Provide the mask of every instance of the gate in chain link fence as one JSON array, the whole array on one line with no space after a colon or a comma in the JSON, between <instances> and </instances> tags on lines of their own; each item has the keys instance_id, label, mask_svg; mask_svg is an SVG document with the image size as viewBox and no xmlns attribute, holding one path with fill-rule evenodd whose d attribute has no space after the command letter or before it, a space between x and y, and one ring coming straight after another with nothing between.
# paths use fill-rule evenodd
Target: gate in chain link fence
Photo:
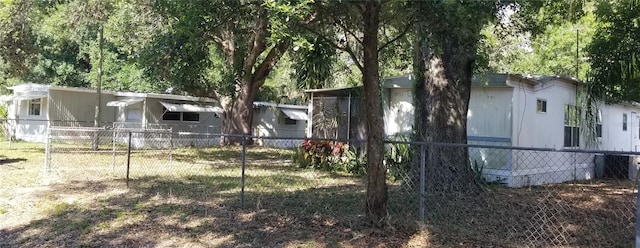
<instances>
[{"instance_id":1,"label":"gate in chain link fence","mask_svg":"<svg viewBox=\"0 0 640 248\"><path fill-rule=\"evenodd\" d=\"M387 141L385 159L388 181L388 207L391 223L422 222L435 237L447 237L434 241L434 245L455 246L463 245L484 246L627 246L633 245L635 231L638 159L639 153L600 151L539 149L484 145L445 144L401 141ZM128 187L139 194L187 201L203 211L214 205L227 205L242 208L268 209L280 213L307 215L329 215L338 222L350 223L363 216L365 188L363 176L365 169L364 143L356 141L314 140L296 138L242 137L242 146L220 146L221 134L176 133L169 130L124 130L51 128L47 144L46 167L51 177L63 183L85 183L123 189ZM250 143L267 144L275 148L257 146ZM327 168L340 173L324 173Z\"/></svg>"}]
</instances>

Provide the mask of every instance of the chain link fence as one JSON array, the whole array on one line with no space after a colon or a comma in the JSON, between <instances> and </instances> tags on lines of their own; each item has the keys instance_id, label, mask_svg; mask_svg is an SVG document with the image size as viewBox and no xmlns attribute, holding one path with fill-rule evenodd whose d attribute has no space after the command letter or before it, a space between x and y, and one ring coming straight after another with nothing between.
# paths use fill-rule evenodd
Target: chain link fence
<instances>
[{"instance_id":1,"label":"chain link fence","mask_svg":"<svg viewBox=\"0 0 640 248\"><path fill-rule=\"evenodd\" d=\"M430 242L437 246L633 246L635 232L638 159L640 153L603 151L541 149L475 144L455 144L423 143L396 139L386 141L385 165L387 170L389 223L393 226L422 223L435 238ZM206 213L214 204L241 208L269 209L286 215L331 216L336 222L351 223L362 217L364 212L366 158L362 141L319 140L298 138L235 136L179 132L161 129L152 130L75 128L51 127L47 136L45 170L52 181L73 185L82 183L121 190L132 190L138 194L194 203L194 214ZM236 138L242 141L240 146L220 146L224 138Z\"/></svg>"}]
</instances>

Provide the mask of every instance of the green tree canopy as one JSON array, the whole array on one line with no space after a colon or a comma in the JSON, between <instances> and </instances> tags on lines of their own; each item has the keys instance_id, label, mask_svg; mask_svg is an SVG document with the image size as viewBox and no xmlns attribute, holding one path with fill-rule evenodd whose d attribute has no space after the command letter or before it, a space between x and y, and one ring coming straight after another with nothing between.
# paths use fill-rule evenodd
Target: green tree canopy
<instances>
[{"instance_id":1,"label":"green tree canopy","mask_svg":"<svg viewBox=\"0 0 640 248\"><path fill-rule=\"evenodd\" d=\"M602 1L597 4L597 18L603 23L597 30L589 49L592 72L591 94L608 101L640 101L640 1L634 0L620 0L616 1Z\"/></svg>"},{"instance_id":2,"label":"green tree canopy","mask_svg":"<svg viewBox=\"0 0 640 248\"><path fill-rule=\"evenodd\" d=\"M582 2L560 1L555 2L535 1L536 4L527 3L515 8L503 8L497 12L500 21L486 25L481 32L482 38L479 42L478 49L478 71L502 73L569 75L585 80L590 68L588 61L589 55L587 50L598 23L595 17L595 8L593 3L582 4Z\"/></svg>"}]
</instances>

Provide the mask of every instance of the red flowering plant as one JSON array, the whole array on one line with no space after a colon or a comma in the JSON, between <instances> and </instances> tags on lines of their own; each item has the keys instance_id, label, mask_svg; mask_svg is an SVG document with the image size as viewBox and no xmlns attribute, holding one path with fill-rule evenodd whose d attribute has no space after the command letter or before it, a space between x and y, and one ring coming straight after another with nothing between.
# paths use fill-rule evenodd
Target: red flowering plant
<instances>
[{"instance_id":1,"label":"red flowering plant","mask_svg":"<svg viewBox=\"0 0 640 248\"><path fill-rule=\"evenodd\" d=\"M347 168L342 168L344 163L343 157L345 153L349 148L348 144L341 142L324 140L320 141L315 140L305 139L297 150L293 160L296 162L302 167L311 167L319 169L336 170L342 170Z\"/></svg>"}]
</instances>

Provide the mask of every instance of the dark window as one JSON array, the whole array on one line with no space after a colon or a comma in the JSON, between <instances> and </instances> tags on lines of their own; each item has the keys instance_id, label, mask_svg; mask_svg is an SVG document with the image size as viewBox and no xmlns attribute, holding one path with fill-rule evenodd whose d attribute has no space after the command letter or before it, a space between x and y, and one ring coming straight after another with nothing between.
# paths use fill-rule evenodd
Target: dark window
<instances>
[{"instance_id":1,"label":"dark window","mask_svg":"<svg viewBox=\"0 0 640 248\"><path fill-rule=\"evenodd\" d=\"M32 99L29 104L29 115L40 115L41 109L41 99Z\"/></svg>"},{"instance_id":2,"label":"dark window","mask_svg":"<svg viewBox=\"0 0 640 248\"><path fill-rule=\"evenodd\" d=\"M623 114L623 118L622 129L623 131L627 131L627 114L625 114L627 113Z\"/></svg>"},{"instance_id":3,"label":"dark window","mask_svg":"<svg viewBox=\"0 0 640 248\"><path fill-rule=\"evenodd\" d=\"M546 113L547 111L547 101L542 99L538 99L537 102L537 112L540 113Z\"/></svg>"},{"instance_id":4,"label":"dark window","mask_svg":"<svg viewBox=\"0 0 640 248\"><path fill-rule=\"evenodd\" d=\"M578 108L574 105L565 105L564 126L564 147L579 147L580 142L579 113Z\"/></svg>"},{"instance_id":5,"label":"dark window","mask_svg":"<svg viewBox=\"0 0 640 248\"><path fill-rule=\"evenodd\" d=\"M596 137L601 138L602 136L602 114L600 110L598 110L596 118Z\"/></svg>"},{"instance_id":6,"label":"dark window","mask_svg":"<svg viewBox=\"0 0 640 248\"><path fill-rule=\"evenodd\" d=\"M297 121L293 119L286 117L284 119L284 124L287 125L296 125L297 123Z\"/></svg>"},{"instance_id":7,"label":"dark window","mask_svg":"<svg viewBox=\"0 0 640 248\"><path fill-rule=\"evenodd\" d=\"M185 121L199 121L199 113L189 112L183 112L182 115L182 120Z\"/></svg>"},{"instance_id":8,"label":"dark window","mask_svg":"<svg viewBox=\"0 0 640 248\"><path fill-rule=\"evenodd\" d=\"M175 112L167 111L167 109L163 107L163 111L162 120L175 120L179 121L181 118L181 112Z\"/></svg>"},{"instance_id":9,"label":"dark window","mask_svg":"<svg viewBox=\"0 0 640 248\"><path fill-rule=\"evenodd\" d=\"M564 131L564 147L578 147L580 139L579 136L580 131L579 127L571 127L565 126Z\"/></svg>"}]
</instances>

